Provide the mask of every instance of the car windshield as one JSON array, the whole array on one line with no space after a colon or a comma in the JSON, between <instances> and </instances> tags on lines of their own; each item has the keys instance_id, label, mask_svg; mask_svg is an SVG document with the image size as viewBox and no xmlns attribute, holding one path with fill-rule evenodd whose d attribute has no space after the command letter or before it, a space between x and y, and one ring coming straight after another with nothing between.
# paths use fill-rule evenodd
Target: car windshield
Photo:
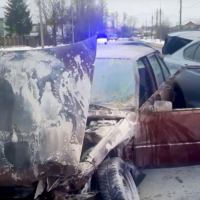
<instances>
[{"instance_id":1,"label":"car windshield","mask_svg":"<svg viewBox=\"0 0 200 200\"><path fill-rule=\"evenodd\" d=\"M92 88L91 99L91 105L98 105L110 107L117 109L128 109L137 107L137 101L138 95L137 97L136 80L136 76L134 68L135 67L131 59L96 59L95 65L95 69Z\"/></svg>"}]
</instances>

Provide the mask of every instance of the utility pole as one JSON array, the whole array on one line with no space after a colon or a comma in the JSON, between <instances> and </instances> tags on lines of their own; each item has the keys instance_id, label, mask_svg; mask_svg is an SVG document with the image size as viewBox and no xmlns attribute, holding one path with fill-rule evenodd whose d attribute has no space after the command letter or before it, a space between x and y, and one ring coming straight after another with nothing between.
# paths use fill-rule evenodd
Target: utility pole
<instances>
[{"instance_id":1,"label":"utility pole","mask_svg":"<svg viewBox=\"0 0 200 200\"><path fill-rule=\"evenodd\" d=\"M157 8L156 15L156 40L158 37L158 10Z\"/></svg>"},{"instance_id":2,"label":"utility pole","mask_svg":"<svg viewBox=\"0 0 200 200\"><path fill-rule=\"evenodd\" d=\"M42 49L44 49L44 38L43 27L42 14L41 4L41 0L39 0L39 8L40 22L40 28L41 42Z\"/></svg>"},{"instance_id":3,"label":"utility pole","mask_svg":"<svg viewBox=\"0 0 200 200\"><path fill-rule=\"evenodd\" d=\"M148 31L147 28L148 28L147 25L147 19L146 22L146 40L147 38L147 34L148 36L147 31Z\"/></svg>"},{"instance_id":4,"label":"utility pole","mask_svg":"<svg viewBox=\"0 0 200 200\"><path fill-rule=\"evenodd\" d=\"M162 21L162 16L161 18L162 14L161 7L160 9L160 41L161 43L162 31L161 25Z\"/></svg>"},{"instance_id":5,"label":"utility pole","mask_svg":"<svg viewBox=\"0 0 200 200\"><path fill-rule=\"evenodd\" d=\"M153 14L154 16L153 10L150 6L146 5L146 8L147 6L150 10L151 8L152 14L152 21L151 24L152 22L151 27L151 42L153 39Z\"/></svg>"},{"instance_id":6,"label":"utility pole","mask_svg":"<svg viewBox=\"0 0 200 200\"><path fill-rule=\"evenodd\" d=\"M151 34L151 40L153 40L153 14L152 16L152 21Z\"/></svg>"},{"instance_id":7,"label":"utility pole","mask_svg":"<svg viewBox=\"0 0 200 200\"><path fill-rule=\"evenodd\" d=\"M182 0L180 0L180 29L182 29Z\"/></svg>"}]
</instances>

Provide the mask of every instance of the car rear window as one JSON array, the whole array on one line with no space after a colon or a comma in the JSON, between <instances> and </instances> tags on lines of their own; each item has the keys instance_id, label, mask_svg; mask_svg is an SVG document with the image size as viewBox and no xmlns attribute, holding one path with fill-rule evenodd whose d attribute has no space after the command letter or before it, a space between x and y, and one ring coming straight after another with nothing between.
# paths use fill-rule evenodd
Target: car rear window
<instances>
[{"instance_id":1,"label":"car rear window","mask_svg":"<svg viewBox=\"0 0 200 200\"><path fill-rule=\"evenodd\" d=\"M169 54L171 55L191 42L192 40L187 39L183 38L175 37L167 37L165 40L165 44L162 50L162 52L164 55Z\"/></svg>"}]
</instances>

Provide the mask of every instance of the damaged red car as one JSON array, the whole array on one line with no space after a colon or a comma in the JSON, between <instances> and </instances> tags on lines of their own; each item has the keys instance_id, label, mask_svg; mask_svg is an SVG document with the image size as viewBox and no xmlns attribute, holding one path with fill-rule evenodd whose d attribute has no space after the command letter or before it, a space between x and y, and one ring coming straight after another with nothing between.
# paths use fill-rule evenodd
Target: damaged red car
<instances>
[{"instance_id":1,"label":"damaged red car","mask_svg":"<svg viewBox=\"0 0 200 200\"><path fill-rule=\"evenodd\" d=\"M199 164L200 158L199 153L200 147L200 138L198 122L198 107L194 108L198 99L194 99L192 93L195 89L185 82L185 77L199 72L200 67L188 67L180 70L172 77L159 52L149 47L141 45L116 45L116 51L111 51L104 46L100 46L96 54L96 38L91 39L71 46L58 47L51 49L15 52L1 52L0 63L0 129L1 133L0 144L1 153L0 158L0 198L48 199L82 199L125 200L140 199L137 187L145 180L145 175L142 171L146 168L174 167Z\"/></svg>"}]
</instances>

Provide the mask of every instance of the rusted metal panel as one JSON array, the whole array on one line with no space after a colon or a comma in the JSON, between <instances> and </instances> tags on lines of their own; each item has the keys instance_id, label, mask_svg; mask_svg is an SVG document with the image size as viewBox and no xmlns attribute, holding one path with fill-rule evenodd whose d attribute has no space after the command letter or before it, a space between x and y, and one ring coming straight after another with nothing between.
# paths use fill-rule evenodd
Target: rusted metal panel
<instances>
[{"instance_id":1,"label":"rusted metal panel","mask_svg":"<svg viewBox=\"0 0 200 200\"><path fill-rule=\"evenodd\" d=\"M141 107L140 112L139 120L138 129L135 136L133 155L133 159L136 166L143 167L151 167L172 166L176 166L199 163L200 161L200 157L198 153L200 150L200 136L199 132L200 126L198 122L199 117L200 113L200 109L181 109L164 112L155 112L153 106L158 97L161 100L167 100L173 102L173 86L175 78L179 74L184 70L192 68L193 67L187 67L182 69L178 72L172 77Z\"/></svg>"},{"instance_id":2,"label":"rusted metal panel","mask_svg":"<svg viewBox=\"0 0 200 200\"><path fill-rule=\"evenodd\" d=\"M87 118L89 105L90 93L94 70L94 64L96 52L96 37L76 44L42 50L17 51L13 52L0 51L0 58L0 149L1 153L0 158L0 186L32 186L32 183L50 176L64 176L66 177L75 173L79 163Z\"/></svg>"},{"instance_id":3,"label":"rusted metal panel","mask_svg":"<svg viewBox=\"0 0 200 200\"><path fill-rule=\"evenodd\" d=\"M170 112L153 113L148 115L140 122L141 124L140 134L137 134L135 140L135 145L134 149L135 155L135 161L136 165L141 167L150 166L167 166L169 165L176 166L199 163L200 161L200 157L198 152L200 151L200 136L199 132L200 126L198 122L200 115L200 110L194 110L196 111L182 109L184 110L178 111L174 110Z\"/></svg>"}]
</instances>

